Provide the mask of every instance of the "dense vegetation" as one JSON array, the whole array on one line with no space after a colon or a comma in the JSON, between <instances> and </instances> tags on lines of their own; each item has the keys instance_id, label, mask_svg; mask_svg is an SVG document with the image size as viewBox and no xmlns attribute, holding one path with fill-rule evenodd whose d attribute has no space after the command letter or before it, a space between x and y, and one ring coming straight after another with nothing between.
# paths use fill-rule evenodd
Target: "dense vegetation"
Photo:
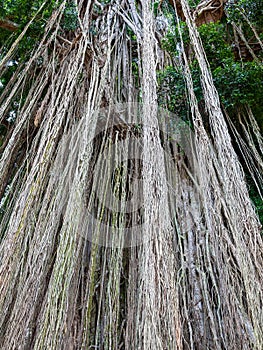
<instances>
[{"instance_id":1,"label":"dense vegetation","mask_svg":"<svg viewBox=\"0 0 263 350\"><path fill-rule=\"evenodd\" d=\"M248 0L229 1L226 7L225 15L222 20L215 23L203 24L198 28L212 72L215 85L220 95L221 103L230 115L233 122L238 126L238 113L248 106L251 107L262 132L263 130L262 98L263 94L263 71L262 67L263 51L255 36L255 30L262 41L263 38L263 6L261 0L254 1ZM203 102L203 97L200 79L200 70L192 52L187 28L184 21L176 22L175 12L171 5L163 3L162 10L169 21L169 31L163 39L163 48L169 51L172 57L178 61L176 68L171 66L159 72L159 103L182 117L186 121L191 122L186 86L182 65L180 65L181 53L180 35L182 35L183 42L191 62L191 70L195 87L195 91L201 107ZM29 1L17 0L2 0L0 8L0 19L3 23L7 20L14 24L18 27L10 35L10 30L0 27L0 44L1 48L0 59L5 54L30 20L35 17L16 50L16 54L13 59L6 64L6 68L0 79L0 92L4 90L16 69L18 63L28 60L33 49L38 44L48 19L54 10L59 7L60 2L55 0L48 1L41 10L42 0L33 0ZM60 32L63 37L70 37L70 32L76 30L78 23L74 2L68 1L64 11ZM18 101L14 101L12 109L6 117L4 122L0 126L0 151L8 131L15 121L15 114L18 107ZM255 187L250 180L251 196L256 205L262 222L263 218L263 203ZM234 28L233 23L241 28L246 38L250 38L248 43L255 54L254 58ZM133 63L133 74L138 75L136 59ZM199 1L190 1L191 7L195 8ZM157 8L160 4L156 3L156 15L159 15Z\"/></svg>"},{"instance_id":2,"label":"dense vegetation","mask_svg":"<svg viewBox=\"0 0 263 350\"><path fill-rule=\"evenodd\" d=\"M235 125L239 128L239 115L247 106L251 107L260 128L263 133L263 103L262 99L263 93L263 51L255 35L255 30L260 39L263 40L263 6L261 1L251 1L242 0L227 3L226 13L222 20L215 23L203 24L198 28L211 69L215 85L220 96L221 102ZM198 64L193 54L186 24L182 21L177 24L173 16L170 22L170 31L163 40L163 47L169 51L172 57L179 59L179 64L175 67L168 67L159 73L159 103L167 106L172 111L191 123L191 114L188 100L186 83L183 68L180 62L182 55L181 38L190 58L190 67L197 97L201 108L204 104ZM263 202L248 174L248 180L251 191L251 197L255 204L262 223L263 221ZM250 38L249 43L253 56L236 31L233 23L239 25L246 38ZM192 1L193 8L199 2ZM202 114L207 115L204 109Z\"/></svg>"}]
</instances>

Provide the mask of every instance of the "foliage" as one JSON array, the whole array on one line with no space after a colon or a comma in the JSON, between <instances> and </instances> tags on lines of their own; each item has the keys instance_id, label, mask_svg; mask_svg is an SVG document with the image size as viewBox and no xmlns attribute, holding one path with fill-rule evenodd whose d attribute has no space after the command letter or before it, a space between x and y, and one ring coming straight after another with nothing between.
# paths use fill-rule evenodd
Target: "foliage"
<instances>
[{"instance_id":1,"label":"foliage","mask_svg":"<svg viewBox=\"0 0 263 350\"><path fill-rule=\"evenodd\" d=\"M10 20L18 25L19 25L19 29L13 36L18 36L26 25L37 12L43 3L43 0L33 0L29 1L21 0L2 0L0 7L0 18ZM21 52L26 49L32 49L32 45L35 39L44 31L45 25L52 12L55 7L57 2L54 0L50 0L52 1L48 1L43 10L38 16L35 22L31 26L28 32L27 38L23 43L23 47L21 47ZM10 31L0 28L0 45L3 46L8 39L10 35Z\"/></svg>"},{"instance_id":2,"label":"foliage","mask_svg":"<svg viewBox=\"0 0 263 350\"><path fill-rule=\"evenodd\" d=\"M241 13L245 14L252 23L262 29L263 23L263 11L262 0L236 0L234 1L229 1L226 6L227 10L228 16L229 21L233 21L235 22L239 21L241 23L243 22L244 18Z\"/></svg>"},{"instance_id":3,"label":"foliage","mask_svg":"<svg viewBox=\"0 0 263 350\"><path fill-rule=\"evenodd\" d=\"M65 9L64 13L64 17L62 23L62 29L69 31L74 31L78 26L78 20L76 6L74 2L75 1L69 1Z\"/></svg>"},{"instance_id":4,"label":"foliage","mask_svg":"<svg viewBox=\"0 0 263 350\"><path fill-rule=\"evenodd\" d=\"M0 3L0 19L12 21L18 25L18 30L12 33L5 29L0 28L0 44L1 48L0 59L2 59L8 51L15 40L21 33L29 21L35 16L36 17L17 47L13 57L7 63L3 73L0 79L0 95L4 90L20 63L25 63L29 58L42 37L45 30L46 24L55 9L56 9L61 5L62 1L53 0L47 1L45 5L41 11L39 11L45 0L33 0L29 1L21 0L2 0ZM76 8L74 1L69 0L66 5L60 26L59 34L65 37L70 31L74 31L77 27L78 23ZM5 117L4 123L10 128L14 122L19 104L18 100L14 99L10 110ZM1 147L7 136L7 130L5 124L0 124L0 154L1 152ZM28 86L26 85L23 90L23 96L19 97L20 102L25 99L29 86L33 83L33 79L31 79ZM36 62L36 69L41 66L41 62Z\"/></svg>"},{"instance_id":5,"label":"foliage","mask_svg":"<svg viewBox=\"0 0 263 350\"><path fill-rule=\"evenodd\" d=\"M252 108L255 117L262 131L263 129L262 98L263 94L263 69L262 64L255 61L241 61L236 58L234 54L233 48L235 44L235 39L232 25L229 23L233 21L242 25L242 29L246 37L250 38L253 37L253 32L248 22L244 18L243 13L248 19L254 25L260 36L262 36L263 8L262 1L238 0L240 1L230 2L227 8L229 18L225 18L220 22L201 25L198 29L211 70L215 85L219 94L221 102L229 113L235 125L239 125L236 119L236 110L248 105ZM189 34L185 22L181 22L172 26L163 41L163 46L179 64L175 67L169 66L163 71L159 71L159 103L170 109L172 112L177 113L185 119L191 119L188 100L186 83L184 78L182 50L181 37L183 41L185 50L188 57L195 93L201 109L203 105L203 96L198 65L191 48ZM251 199L255 205L261 222L263 223L263 202L251 180L249 183ZM257 53L260 61L261 56Z\"/></svg>"},{"instance_id":6,"label":"foliage","mask_svg":"<svg viewBox=\"0 0 263 350\"><path fill-rule=\"evenodd\" d=\"M242 62L236 61L232 49L232 42L226 25L221 23L211 23L200 26L199 29L203 44L213 75L215 84L220 96L222 102L226 108L235 108L241 104L248 104L253 106L261 104L263 92L262 79L263 81L263 70L261 65L255 62ZM163 88L165 85L165 93L169 92L170 100L169 108L175 109L179 106L185 106L185 86L182 71L169 67L159 74L160 92L160 99L162 99ZM168 34L163 42L163 47L169 50L173 56L180 57L181 46L178 44L179 38L178 28ZM190 58L190 66L198 100L202 99L201 87L199 77L200 73L197 67L197 63L194 57ZM189 37L184 22L180 27L186 50L190 50Z\"/></svg>"},{"instance_id":7,"label":"foliage","mask_svg":"<svg viewBox=\"0 0 263 350\"><path fill-rule=\"evenodd\" d=\"M234 57L231 45L231 40L229 43L229 33L227 30L226 24L217 22L218 23L203 24L198 28L203 44L206 55L209 62L212 70L223 64L226 59L234 59Z\"/></svg>"},{"instance_id":8,"label":"foliage","mask_svg":"<svg viewBox=\"0 0 263 350\"><path fill-rule=\"evenodd\" d=\"M44 2L44 0L33 0L29 1L21 0L2 0L1 5L0 18L10 20L19 25L19 29L11 35L11 40L9 40L10 36L10 32L0 27L0 44L2 48L2 56L8 50L11 44L22 31L27 23L35 16L41 6ZM24 61L28 58L28 54L33 51L34 45L37 45L39 39L44 32L46 24L52 13L61 3L63 1L49 0L45 5L42 11L37 16L36 20L31 25L26 35L22 40L17 51L17 59ZM61 24L61 30L68 31L75 30L77 27L77 15L75 5L73 1L68 1L64 13L63 20Z\"/></svg>"},{"instance_id":9,"label":"foliage","mask_svg":"<svg viewBox=\"0 0 263 350\"><path fill-rule=\"evenodd\" d=\"M240 104L245 105L245 104L254 105L262 103L263 88L262 84L263 78L263 69L259 65L254 62L247 62L242 64L241 62L236 62L229 60L224 60L223 65L218 67L213 71L214 75L214 79L223 103L227 107L235 107Z\"/></svg>"},{"instance_id":10,"label":"foliage","mask_svg":"<svg viewBox=\"0 0 263 350\"><path fill-rule=\"evenodd\" d=\"M33 0L29 1L23 0L0 0L0 19L5 19L10 20L18 25L18 30L14 33L10 33L7 29L0 28L0 44L1 48L0 59L6 54L15 40L23 30L25 26L37 13L39 9L44 2L44 0ZM62 0L48 0L42 11L38 13L37 17L30 26L26 34L20 42L15 55L12 61L8 63L8 69L6 69L5 74L1 77L0 92L10 79L16 69L17 64L20 62L26 62L29 57L34 50L34 47L38 45L40 39L44 33L46 24L52 13L62 2ZM69 0L66 5L62 21L60 25L60 35L64 32L74 31L78 25L78 21L75 3L71 0Z\"/></svg>"},{"instance_id":11,"label":"foliage","mask_svg":"<svg viewBox=\"0 0 263 350\"><path fill-rule=\"evenodd\" d=\"M159 102L160 105L164 106L173 112L179 115L183 120L187 121L191 121L191 114L189 108L188 100L186 83L183 70L181 68L177 68L170 66L163 71L159 72L158 76L159 88L158 92ZM192 78L193 78L194 90L198 101L200 102L203 98L202 87L201 89L200 72L199 68L195 61L191 66Z\"/></svg>"}]
</instances>

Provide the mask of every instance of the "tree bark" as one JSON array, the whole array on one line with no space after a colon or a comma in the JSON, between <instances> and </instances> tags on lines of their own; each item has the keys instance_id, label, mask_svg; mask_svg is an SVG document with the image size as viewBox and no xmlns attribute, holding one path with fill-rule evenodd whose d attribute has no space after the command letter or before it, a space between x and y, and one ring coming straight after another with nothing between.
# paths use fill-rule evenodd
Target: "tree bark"
<instances>
[{"instance_id":1,"label":"tree bark","mask_svg":"<svg viewBox=\"0 0 263 350\"><path fill-rule=\"evenodd\" d=\"M0 28L6 29L6 30L14 32L18 30L19 29L19 25L13 22L8 19L0 19Z\"/></svg>"}]
</instances>

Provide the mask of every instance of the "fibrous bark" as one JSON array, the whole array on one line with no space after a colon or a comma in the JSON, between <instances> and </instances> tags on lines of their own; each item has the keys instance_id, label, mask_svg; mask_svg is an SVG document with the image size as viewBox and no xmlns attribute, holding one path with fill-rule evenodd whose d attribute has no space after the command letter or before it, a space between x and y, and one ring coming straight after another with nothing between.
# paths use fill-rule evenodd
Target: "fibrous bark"
<instances>
[{"instance_id":1,"label":"fibrous bark","mask_svg":"<svg viewBox=\"0 0 263 350\"><path fill-rule=\"evenodd\" d=\"M182 63L187 84L194 131L157 104L157 71L172 63L166 52L161 52L152 3L145 0L137 3L130 1L113 1L105 6L88 1L78 1L79 26L74 44L59 31L66 1L55 11L47 25L45 35L28 62L9 82L8 91L2 95L2 119L11 111L13 99L19 100L15 126L1 154L0 172L7 175L0 182L5 185L0 242L0 348L5 349L159 349L262 349L263 247L259 221L249 198L242 167L234 150L219 99L194 21L186 0L180 2L200 69L205 102L212 135L206 132L198 106L186 54ZM252 112L248 109L246 118L253 127L252 134L262 143ZM32 133L20 150L23 156L17 163L18 147L29 129ZM262 159L259 151L254 147L252 159ZM246 133L246 143L251 142L251 134ZM13 58L14 46L6 58ZM11 174L10 165L16 168Z\"/></svg>"}]
</instances>

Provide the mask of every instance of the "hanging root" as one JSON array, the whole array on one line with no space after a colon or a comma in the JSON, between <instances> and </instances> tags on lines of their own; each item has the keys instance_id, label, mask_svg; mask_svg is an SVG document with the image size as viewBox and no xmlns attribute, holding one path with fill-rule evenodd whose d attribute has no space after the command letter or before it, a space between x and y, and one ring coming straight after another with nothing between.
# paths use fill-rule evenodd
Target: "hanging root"
<instances>
[{"instance_id":1,"label":"hanging root","mask_svg":"<svg viewBox=\"0 0 263 350\"><path fill-rule=\"evenodd\" d=\"M200 66L206 107L212 135L206 133L196 99L187 58L184 51L184 71L188 91L194 130L157 106L156 71L168 63L166 53L160 55L159 39L151 4L144 0L138 3L130 0L112 2L98 10L99 5L89 1L78 1L79 32L74 42L60 33L59 26L66 2L62 3L50 19L44 37L26 65L18 67L1 98L1 120L6 119L14 101L20 105L15 114L16 121L1 150L0 169L1 174L0 275L0 347L4 349L145 349L219 349L263 349L262 241L259 222L249 197L242 167L233 148L227 125L196 28L186 0L181 1L182 10L188 27L195 54ZM259 188L262 184L261 167L262 138L250 108L240 118L244 139L240 144ZM12 59L13 47L4 60ZM42 66L36 70L36 63L41 58ZM233 134L240 139L236 129Z\"/></svg>"}]
</instances>

